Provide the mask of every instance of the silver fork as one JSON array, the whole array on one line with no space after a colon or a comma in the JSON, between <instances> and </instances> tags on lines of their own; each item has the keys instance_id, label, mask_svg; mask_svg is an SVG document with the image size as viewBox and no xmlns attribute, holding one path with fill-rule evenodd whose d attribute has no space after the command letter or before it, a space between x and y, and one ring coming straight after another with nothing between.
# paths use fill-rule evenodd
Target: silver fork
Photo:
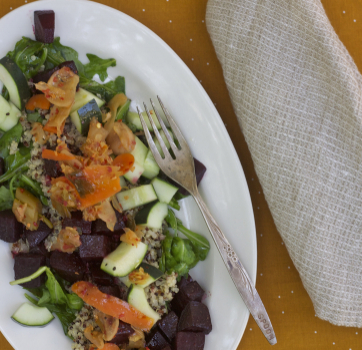
<instances>
[{"instance_id":1,"label":"silver fork","mask_svg":"<svg viewBox=\"0 0 362 350\"><path fill-rule=\"evenodd\" d=\"M267 313L258 293L252 283L245 269L228 241L208 209L200 195L197 188L194 165L194 161L188 145L175 122L159 97L158 98L159 102L173 133L180 145L180 149L176 146L156 108L151 98L151 104L164 133L170 145L175 158L172 157L163 140L144 102L144 107L151 125L163 152L163 158L160 154L153 140L149 130L141 113L138 107L138 113L151 151L160 169L170 178L186 189L193 197L198 205L214 240L229 273L240 295L262 332L270 344L273 345L277 343L274 331Z\"/></svg>"}]
</instances>

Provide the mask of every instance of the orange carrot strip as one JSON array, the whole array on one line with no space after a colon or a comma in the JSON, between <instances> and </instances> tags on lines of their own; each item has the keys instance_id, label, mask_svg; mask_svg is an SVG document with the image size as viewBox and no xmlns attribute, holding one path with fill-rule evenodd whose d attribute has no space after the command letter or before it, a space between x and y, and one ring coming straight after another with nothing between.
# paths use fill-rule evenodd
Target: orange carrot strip
<instances>
[{"instance_id":1,"label":"orange carrot strip","mask_svg":"<svg viewBox=\"0 0 362 350\"><path fill-rule=\"evenodd\" d=\"M31 97L26 104L25 108L28 110L34 111L37 108L48 110L50 107L50 103L46 98L44 94L36 94Z\"/></svg>"},{"instance_id":2,"label":"orange carrot strip","mask_svg":"<svg viewBox=\"0 0 362 350\"><path fill-rule=\"evenodd\" d=\"M75 159L75 156L67 155L68 154L59 153L55 151L47 149L44 149L42 152L42 158L44 159L48 159L58 161L66 161Z\"/></svg>"},{"instance_id":3,"label":"orange carrot strip","mask_svg":"<svg viewBox=\"0 0 362 350\"><path fill-rule=\"evenodd\" d=\"M131 324L131 325L144 331L149 331L152 327L154 323L154 320L148 317L124 301L113 296L102 293L96 286L88 282L80 281L72 285L72 291L78 295L84 302L94 307L105 314L118 318L124 322Z\"/></svg>"},{"instance_id":4,"label":"orange carrot strip","mask_svg":"<svg viewBox=\"0 0 362 350\"><path fill-rule=\"evenodd\" d=\"M113 161L112 165L117 166L119 167L120 171L124 174L128 172L132 167L134 163L135 160L133 155L129 153L125 153L117 156Z\"/></svg>"}]
</instances>

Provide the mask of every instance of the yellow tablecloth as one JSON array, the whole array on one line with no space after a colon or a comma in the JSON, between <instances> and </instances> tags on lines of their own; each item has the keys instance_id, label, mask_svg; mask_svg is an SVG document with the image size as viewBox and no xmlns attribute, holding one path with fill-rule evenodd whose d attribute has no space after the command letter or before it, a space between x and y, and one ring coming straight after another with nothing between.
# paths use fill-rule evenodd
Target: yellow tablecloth
<instances>
[{"instance_id":1,"label":"yellow tablecloth","mask_svg":"<svg viewBox=\"0 0 362 350\"><path fill-rule=\"evenodd\" d=\"M274 348L282 350L316 349L357 350L362 348L362 329L337 327L315 317L313 306L303 286L299 276L276 229L254 170L251 157L233 111L223 78L221 69L208 34L204 20L207 0L97 0L99 2L124 12L147 26L162 38L181 58L185 62L205 88L224 122L238 154L245 173L251 195L255 215L258 250L258 269L256 286L268 312L276 333L278 343ZM362 72L362 45L361 41L362 25L362 1L322 0L327 14L338 35L349 51ZM238 350L270 349L270 347L258 329L254 320L250 318ZM0 17L30 1L18 0L0 0ZM0 350L12 350L12 348L0 333Z\"/></svg>"}]
</instances>

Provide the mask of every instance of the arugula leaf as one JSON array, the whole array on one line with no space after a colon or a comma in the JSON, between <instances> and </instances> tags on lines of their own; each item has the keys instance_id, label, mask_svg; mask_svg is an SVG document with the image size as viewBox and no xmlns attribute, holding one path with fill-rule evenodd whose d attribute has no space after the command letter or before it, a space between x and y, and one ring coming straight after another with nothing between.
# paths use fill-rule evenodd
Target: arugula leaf
<instances>
[{"instance_id":1,"label":"arugula leaf","mask_svg":"<svg viewBox=\"0 0 362 350\"><path fill-rule=\"evenodd\" d=\"M5 158L5 164L6 172L2 175L0 177L0 183L3 183L11 179L17 174L21 173L28 169L28 162L31 158L30 149L24 147L20 149L16 153Z\"/></svg>"},{"instance_id":2,"label":"arugula leaf","mask_svg":"<svg viewBox=\"0 0 362 350\"><path fill-rule=\"evenodd\" d=\"M5 159L9 154L9 146L11 145L12 141L19 142L21 138L23 131L23 129L20 123L16 125L11 129L4 133L2 137L0 139L0 157L1 157Z\"/></svg>"},{"instance_id":3,"label":"arugula leaf","mask_svg":"<svg viewBox=\"0 0 362 350\"><path fill-rule=\"evenodd\" d=\"M50 294L50 297L51 303L56 304L67 304L68 300L64 292L59 283L56 279L48 267L45 272L46 272L48 278L45 284Z\"/></svg>"},{"instance_id":4,"label":"arugula leaf","mask_svg":"<svg viewBox=\"0 0 362 350\"><path fill-rule=\"evenodd\" d=\"M7 56L15 61L15 62L23 72L27 79L32 77L37 74L39 70L46 60L48 51L44 44L26 37L22 37L22 39L17 42L13 51L8 52Z\"/></svg>"},{"instance_id":5,"label":"arugula leaf","mask_svg":"<svg viewBox=\"0 0 362 350\"><path fill-rule=\"evenodd\" d=\"M116 94L121 93L125 93L125 81L124 77L118 76L116 79L105 84L101 84L95 81L89 79L83 76L80 76L80 81L79 83L82 88L96 95L98 95L108 103Z\"/></svg>"},{"instance_id":6,"label":"arugula leaf","mask_svg":"<svg viewBox=\"0 0 362 350\"><path fill-rule=\"evenodd\" d=\"M10 190L3 186L1 186L0 189L0 211L11 209L13 204L13 199Z\"/></svg>"},{"instance_id":7,"label":"arugula leaf","mask_svg":"<svg viewBox=\"0 0 362 350\"><path fill-rule=\"evenodd\" d=\"M107 59L103 59L93 54L87 54L87 58L89 59L89 63L87 63L84 67L84 73L87 78L91 79L97 74L98 74L101 81L104 82L107 77L108 77L107 68L116 66L116 60L112 58Z\"/></svg>"},{"instance_id":8,"label":"arugula leaf","mask_svg":"<svg viewBox=\"0 0 362 350\"><path fill-rule=\"evenodd\" d=\"M178 228L178 222L176 217L174 213L171 209L168 209L168 213L166 218L165 219L166 221L171 227L174 231L177 236Z\"/></svg>"},{"instance_id":9,"label":"arugula leaf","mask_svg":"<svg viewBox=\"0 0 362 350\"><path fill-rule=\"evenodd\" d=\"M43 306L43 305L48 303L51 302L51 297L49 291L45 288L43 288L43 294L39 300L38 302L38 306Z\"/></svg>"},{"instance_id":10,"label":"arugula leaf","mask_svg":"<svg viewBox=\"0 0 362 350\"><path fill-rule=\"evenodd\" d=\"M23 174L21 174L19 180L18 187L24 187L27 189L36 196L39 197L42 203L47 206L48 205L48 201L43 192L39 183L31 179L27 176Z\"/></svg>"}]
</instances>

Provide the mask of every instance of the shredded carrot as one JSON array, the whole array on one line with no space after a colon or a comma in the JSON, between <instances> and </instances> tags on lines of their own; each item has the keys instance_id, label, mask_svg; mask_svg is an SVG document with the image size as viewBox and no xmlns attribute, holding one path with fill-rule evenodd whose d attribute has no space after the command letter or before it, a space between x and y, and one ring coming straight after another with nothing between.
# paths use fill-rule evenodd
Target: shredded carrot
<instances>
[{"instance_id":1,"label":"shredded carrot","mask_svg":"<svg viewBox=\"0 0 362 350\"><path fill-rule=\"evenodd\" d=\"M50 103L47 99L44 94L36 94L31 97L26 104L25 108L28 110L34 111L37 108L48 110L50 107Z\"/></svg>"},{"instance_id":2,"label":"shredded carrot","mask_svg":"<svg viewBox=\"0 0 362 350\"><path fill-rule=\"evenodd\" d=\"M135 160L133 155L129 153L126 153L118 155L115 159L114 159L112 164L115 166L118 166L120 170L123 174L127 173L133 166Z\"/></svg>"},{"instance_id":3,"label":"shredded carrot","mask_svg":"<svg viewBox=\"0 0 362 350\"><path fill-rule=\"evenodd\" d=\"M88 282L82 281L74 283L71 289L75 293L88 304L94 307L98 310L108 315L118 318L124 322L128 323L135 327L144 331L149 331L152 327L154 323L154 320L145 315L124 301L113 296L102 293L96 286ZM111 347L109 350L113 350Z\"/></svg>"},{"instance_id":4,"label":"shredded carrot","mask_svg":"<svg viewBox=\"0 0 362 350\"><path fill-rule=\"evenodd\" d=\"M42 152L42 158L44 159L48 159L58 161L66 161L75 159L75 156L70 155L56 152L56 151L51 150L47 149L44 149Z\"/></svg>"}]
</instances>

